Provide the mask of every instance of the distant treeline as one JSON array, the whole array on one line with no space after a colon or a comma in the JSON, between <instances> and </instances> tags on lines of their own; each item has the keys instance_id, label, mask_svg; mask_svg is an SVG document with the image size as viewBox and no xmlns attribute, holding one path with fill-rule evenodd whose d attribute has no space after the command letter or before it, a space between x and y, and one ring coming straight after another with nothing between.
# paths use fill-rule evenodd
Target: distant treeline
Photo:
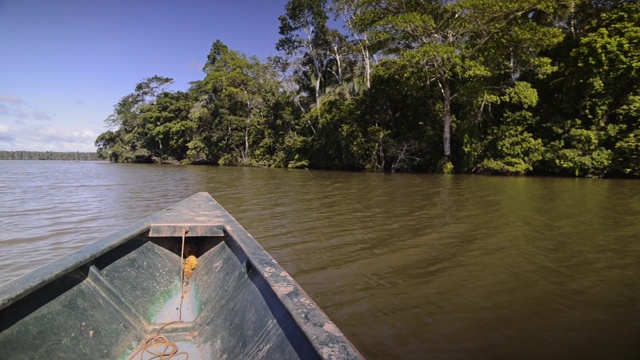
<instances>
[{"instance_id":1,"label":"distant treeline","mask_svg":"<svg viewBox=\"0 0 640 360\"><path fill-rule=\"evenodd\" d=\"M446 172L516 175L541 174L568 176L640 176L640 5L637 0L452 0L289 0L279 20L280 39L275 46L281 54L262 61L231 49L219 41L214 42L203 68L204 77L192 82L188 91L165 91L173 79L157 76L143 80L114 106L114 113L106 120L111 129L97 137L98 156L117 162L172 162L250 166L337 169L363 171Z\"/></svg>"},{"instance_id":2,"label":"distant treeline","mask_svg":"<svg viewBox=\"0 0 640 360\"><path fill-rule=\"evenodd\" d=\"M78 161L95 161L100 160L95 152L57 152L45 151L47 152L39 151L0 151L0 160L55 160Z\"/></svg>"}]
</instances>

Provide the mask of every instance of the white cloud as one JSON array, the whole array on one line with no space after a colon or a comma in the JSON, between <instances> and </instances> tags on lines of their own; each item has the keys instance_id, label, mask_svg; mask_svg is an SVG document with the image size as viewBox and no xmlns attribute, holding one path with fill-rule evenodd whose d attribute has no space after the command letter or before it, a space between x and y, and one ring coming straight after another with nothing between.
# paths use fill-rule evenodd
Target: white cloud
<instances>
[{"instance_id":1,"label":"white cloud","mask_svg":"<svg viewBox=\"0 0 640 360\"><path fill-rule=\"evenodd\" d=\"M65 116L68 121L60 121L54 112L41 110L33 107L20 97L6 94L0 94L0 150L9 150L18 151L22 150L35 151L73 151L94 152L96 149L94 145L95 140L98 135L98 125L86 121L82 122L74 121L74 114ZM94 114L84 115L85 118L92 118Z\"/></svg>"},{"instance_id":2,"label":"white cloud","mask_svg":"<svg viewBox=\"0 0 640 360\"><path fill-rule=\"evenodd\" d=\"M41 111L35 111L31 114L35 120L51 120L53 117L49 114L45 112Z\"/></svg>"},{"instance_id":3,"label":"white cloud","mask_svg":"<svg viewBox=\"0 0 640 360\"><path fill-rule=\"evenodd\" d=\"M30 107L24 100L17 96L2 94L0 94L0 115L13 117L19 119L51 120L54 117L50 113L38 110L32 111L28 110Z\"/></svg>"},{"instance_id":4,"label":"white cloud","mask_svg":"<svg viewBox=\"0 0 640 360\"><path fill-rule=\"evenodd\" d=\"M4 94L0 94L0 103L7 103L15 105L27 104L20 97L16 96L8 95Z\"/></svg>"},{"instance_id":5,"label":"white cloud","mask_svg":"<svg viewBox=\"0 0 640 360\"><path fill-rule=\"evenodd\" d=\"M36 129L29 134L28 133L28 138L33 141L42 142L55 142L78 143L86 143L88 139L92 141L97 137L96 133L90 130L76 131L64 132L53 129Z\"/></svg>"},{"instance_id":6,"label":"white cloud","mask_svg":"<svg viewBox=\"0 0 640 360\"><path fill-rule=\"evenodd\" d=\"M78 131L73 132L72 135L77 138L85 138L83 139L89 138L93 140L95 140L98 135L98 134L90 130L85 130L80 132Z\"/></svg>"},{"instance_id":7,"label":"white cloud","mask_svg":"<svg viewBox=\"0 0 640 360\"><path fill-rule=\"evenodd\" d=\"M9 126L5 124L0 124L0 144L13 142L15 139L13 135L11 134L11 130Z\"/></svg>"},{"instance_id":8,"label":"white cloud","mask_svg":"<svg viewBox=\"0 0 640 360\"><path fill-rule=\"evenodd\" d=\"M70 151L95 152L94 142L98 134L92 130L61 131L56 129L46 128L24 128L19 131L14 131L6 125L0 125L0 150L8 150L17 151L21 150L42 151Z\"/></svg>"},{"instance_id":9,"label":"white cloud","mask_svg":"<svg viewBox=\"0 0 640 360\"><path fill-rule=\"evenodd\" d=\"M30 117L28 113L20 109L14 109L14 111L9 115L22 119L27 119Z\"/></svg>"}]
</instances>

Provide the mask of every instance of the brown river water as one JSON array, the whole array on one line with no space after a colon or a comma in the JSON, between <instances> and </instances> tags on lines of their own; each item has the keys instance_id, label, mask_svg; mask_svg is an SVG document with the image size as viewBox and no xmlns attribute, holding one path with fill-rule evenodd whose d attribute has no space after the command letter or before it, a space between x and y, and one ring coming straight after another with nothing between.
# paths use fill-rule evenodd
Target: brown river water
<instances>
[{"instance_id":1,"label":"brown river water","mask_svg":"<svg viewBox=\"0 0 640 360\"><path fill-rule=\"evenodd\" d=\"M373 359L640 359L640 181L352 173L294 170L109 164L96 162L0 161L0 284L9 281L201 191L207 191L238 220L293 277L341 329L366 358Z\"/></svg>"}]
</instances>

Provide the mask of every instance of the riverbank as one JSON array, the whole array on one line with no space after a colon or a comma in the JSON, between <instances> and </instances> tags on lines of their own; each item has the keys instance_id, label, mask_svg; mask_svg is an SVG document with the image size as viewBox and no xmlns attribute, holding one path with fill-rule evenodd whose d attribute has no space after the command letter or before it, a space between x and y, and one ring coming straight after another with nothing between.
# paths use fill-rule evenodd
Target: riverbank
<instances>
[{"instance_id":1,"label":"riverbank","mask_svg":"<svg viewBox=\"0 0 640 360\"><path fill-rule=\"evenodd\" d=\"M100 160L95 152L66 152L44 151L0 151L0 160L41 160L86 161L96 161Z\"/></svg>"}]
</instances>

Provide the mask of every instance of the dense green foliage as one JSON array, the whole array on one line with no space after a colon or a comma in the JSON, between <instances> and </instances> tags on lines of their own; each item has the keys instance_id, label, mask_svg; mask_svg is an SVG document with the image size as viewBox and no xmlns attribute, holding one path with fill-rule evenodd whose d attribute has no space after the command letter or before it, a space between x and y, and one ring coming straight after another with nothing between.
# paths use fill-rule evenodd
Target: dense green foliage
<instances>
[{"instance_id":1,"label":"dense green foliage","mask_svg":"<svg viewBox=\"0 0 640 360\"><path fill-rule=\"evenodd\" d=\"M99 159L96 153L82 152L73 152L29 151L0 151L0 160L54 160L77 161L95 161Z\"/></svg>"},{"instance_id":2,"label":"dense green foliage","mask_svg":"<svg viewBox=\"0 0 640 360\"><path fill-rule=\"evenodd\" d=\"M141 81L132 93L122 98L107 121L112 129L100 135L96 141L100 157L120 162L173 162L230 165L382 171L483 173L517 175L532 173L577 176L640 176L640 5L631 0L511 0L497 1L475 0L289 0L280 19L280 39L276 45L282 56L261 60L232 50L219 41L214 42L203 70L205 76L183 93L163 90L173 80L157 76ZM339 29L330 28L332 24L343 24Z\"/></svg>"}]
</instances>

